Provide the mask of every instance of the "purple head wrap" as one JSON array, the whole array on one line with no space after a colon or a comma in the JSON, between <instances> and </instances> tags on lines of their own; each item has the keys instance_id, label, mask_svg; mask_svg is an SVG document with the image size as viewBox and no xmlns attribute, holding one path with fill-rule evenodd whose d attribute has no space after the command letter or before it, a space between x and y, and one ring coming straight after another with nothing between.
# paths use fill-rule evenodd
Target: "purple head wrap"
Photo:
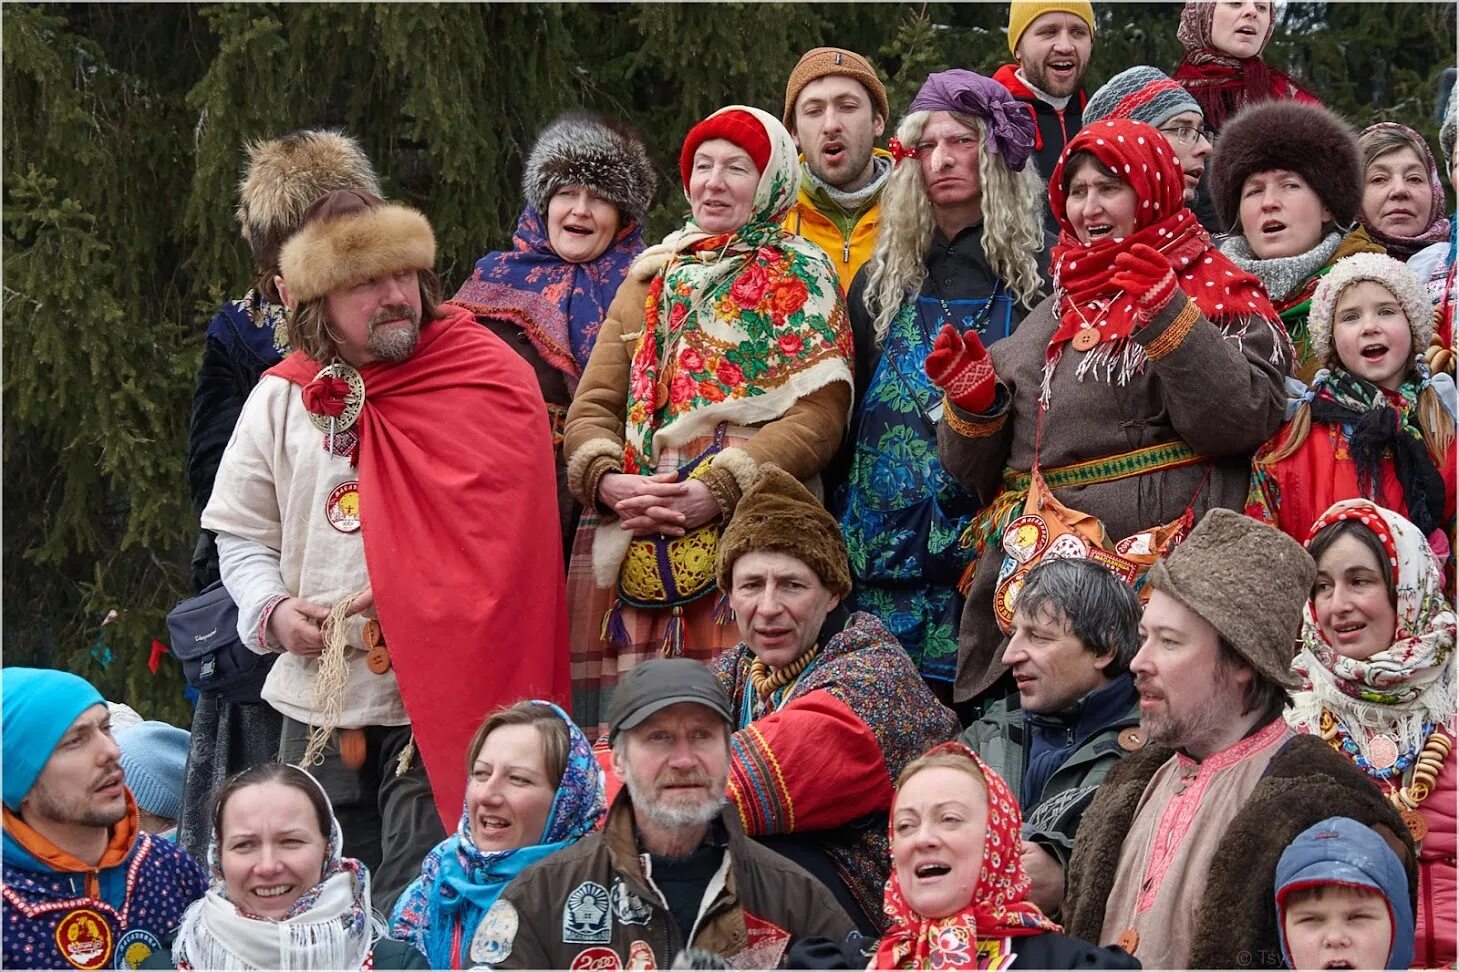
<instances>
[{"instance_id":1,"label":"purple head wrap","mask_svg":"<svg viewBox=\"0 0 1459 972\"><path fill-rule=\"evenodd\" d=\"M1034 119L1027 108L1016 101L1005 87L992 79L964 69L954 69L929 75L908 109L909 113L923 111L950 111L982 119L987 125L989 146L994 153L1001 156L1010 170L1021 171L1033 151L1035 134Z\"/></svg>"}]
</instances>

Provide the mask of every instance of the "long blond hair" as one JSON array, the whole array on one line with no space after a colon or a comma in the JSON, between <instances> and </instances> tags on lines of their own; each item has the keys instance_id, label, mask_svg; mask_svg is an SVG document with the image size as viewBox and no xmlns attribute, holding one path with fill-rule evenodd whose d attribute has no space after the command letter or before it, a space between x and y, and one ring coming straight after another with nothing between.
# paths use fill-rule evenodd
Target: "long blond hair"
<instances>
[{"instance_id":1,"label":"long blond hair","mask_svg":"<svg viewBox=\"0 0 1459 972\"><path fill-rule=\"evenodd\" d=\"M1009 169L999 155L989 150L985 123L975 117L949 111L950 116L975 133L979 140L978 173L981 187L984 228L983 249L993 272L1003 280L1018 302L1031 309L1042 287L1034 254L1043 249L1044 184L1031 162L1018 172ZM925 258L933 237L933 211L918 164L897 164L882 195L880 229L869 265L866 305L873 318L877 343L881 342L908 293L918 293L926 277ZM895 135L904 145L915 145L932 112L909 113L901 122Z\"/></svg>"}]
</instances>

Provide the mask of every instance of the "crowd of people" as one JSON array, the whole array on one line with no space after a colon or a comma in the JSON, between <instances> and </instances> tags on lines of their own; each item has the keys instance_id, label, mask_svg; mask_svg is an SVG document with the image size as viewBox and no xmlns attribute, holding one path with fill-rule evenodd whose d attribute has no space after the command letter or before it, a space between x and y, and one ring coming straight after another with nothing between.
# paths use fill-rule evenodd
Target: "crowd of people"
<instances>
[{"instance_id":1,"label":"crowd of people","mask_svg":"<svg viewBox=\"0 0 1459 972\"><path fill-rule=\"evenodd\" d=\"M526 157L513 248L483 255L453 295L441 287L431 220L384 195L370 160L348 134L312 129L248 145L237 210L256 278L209 323L188 441L189 486L203 526L192 568L200 602L226 605L236 659L209 656L191 733L141 718L66 671L3 668L3 965L14 968L1430 968L1456 965L1455 403L1453 337L1456 226L1442 184L1457 177L1453 94L1435 154L1419 133L1389 121L1359 131L1262 56L1276 19L1266 0L1191 0L1180 15L1181 64L1128 67L1090 94L1081 81L1099 43L1091 4L1014 0L1008 18L1010 63L989 77L958 68L930 74L894 128L883 79L864 54L816 47L791 70L781 116L747 104L721 107L686 132L677 163L688 219L653 246L643 238L660 173L636 132L604 116L577 111L549 122Z\"/></svg>"}]
</instances>

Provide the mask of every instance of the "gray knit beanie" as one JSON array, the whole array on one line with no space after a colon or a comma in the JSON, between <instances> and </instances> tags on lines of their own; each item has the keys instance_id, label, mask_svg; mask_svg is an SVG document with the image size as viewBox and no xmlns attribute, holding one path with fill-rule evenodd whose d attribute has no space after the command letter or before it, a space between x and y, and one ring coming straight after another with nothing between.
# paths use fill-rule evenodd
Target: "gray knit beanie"
<instances>
[{"instance_id":1,"label":"gray knit beanie","mask_svg":"<svg viewBox=\"0 0 1459 972\"><path fill-rule=\"evenodd\" d=\"M1290 671L1304 609L1317 572L1314 561L1301 544L1281 531L1242 514L1222 508L1211 508L1177 549L1156 563L1147 576L1151 587L1172 596L1209 623L1260 676L1289 690L1298 687L1301 681Z\"/></svg>"},{"instance_id":2,"label":"gray knit beanie","mask_svg":"<svg viewBox=\"0 0 1459 972\"><path fill-rule=\"evenodd\" d=\"M1331 337L1335 306L1342 293L1352 284L1363 281L1373 281L1384 287L1397 298L1408 321L1413 344L1411 355L1422 354L1429 346L1433 331L1434 317L1433 306L1417 276L1403 263L1382 253L1365 252L1351 255L1338 261L1319 283L1310 304L1308 326L1312 349L1316 359L1322 367L1336 367L1335 354Z\"/></svg>"},{"instance_id":3,"label":"gray knit beanie","mask_svg":"<svg viewBox=\"0 0 1459 972\"><path fill-rule=\"evenodd\" d=\"M1089 98L1083 113L1083 124L1088 125L1106 118L1126 118L1146 123L1157 128L1174 116L1192 111L1203 114L1199 104L1186 89L1154 66L1134 66L1112 77Z\"/></svg>"}]
</instances>

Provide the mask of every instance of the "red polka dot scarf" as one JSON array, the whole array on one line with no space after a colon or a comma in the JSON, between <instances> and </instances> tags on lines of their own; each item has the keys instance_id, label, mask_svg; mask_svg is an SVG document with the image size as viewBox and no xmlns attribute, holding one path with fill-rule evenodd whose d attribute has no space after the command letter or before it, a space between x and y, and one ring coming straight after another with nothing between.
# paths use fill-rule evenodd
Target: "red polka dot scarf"
<instances>
[{"instance_id":1,"label":"red polka dot scarf","mask_svg":"<svg viewBox=\"0 0 1459 972\"><path fill-rule=\"evenodd\" d=\"M1061 323L1048 348L1051 356L1082 327L1096 326L1101 334L1100 344L1127 338L1137 325L1134 297L1110 285L1115 257L1137 243L1145 243L1163 253L1175 268L1179 285L1208 319L1257 315L1274 322L1278 318L1259 280L1221 255L1184 201L1184 181L1175 155L1163 136L1147 124L1127 119L1099 121L1081 130L1067 145L1049 181L1051 204L1060 226L1060 239L1051 256ZM1135 231L1122 239L1102 239L1087 246L1079 241L1067 216L1067 198L1063 186L1065 165L1072 154L1087 151L1134 189L1137 199Z\"/></svg>"}]
</instances>

